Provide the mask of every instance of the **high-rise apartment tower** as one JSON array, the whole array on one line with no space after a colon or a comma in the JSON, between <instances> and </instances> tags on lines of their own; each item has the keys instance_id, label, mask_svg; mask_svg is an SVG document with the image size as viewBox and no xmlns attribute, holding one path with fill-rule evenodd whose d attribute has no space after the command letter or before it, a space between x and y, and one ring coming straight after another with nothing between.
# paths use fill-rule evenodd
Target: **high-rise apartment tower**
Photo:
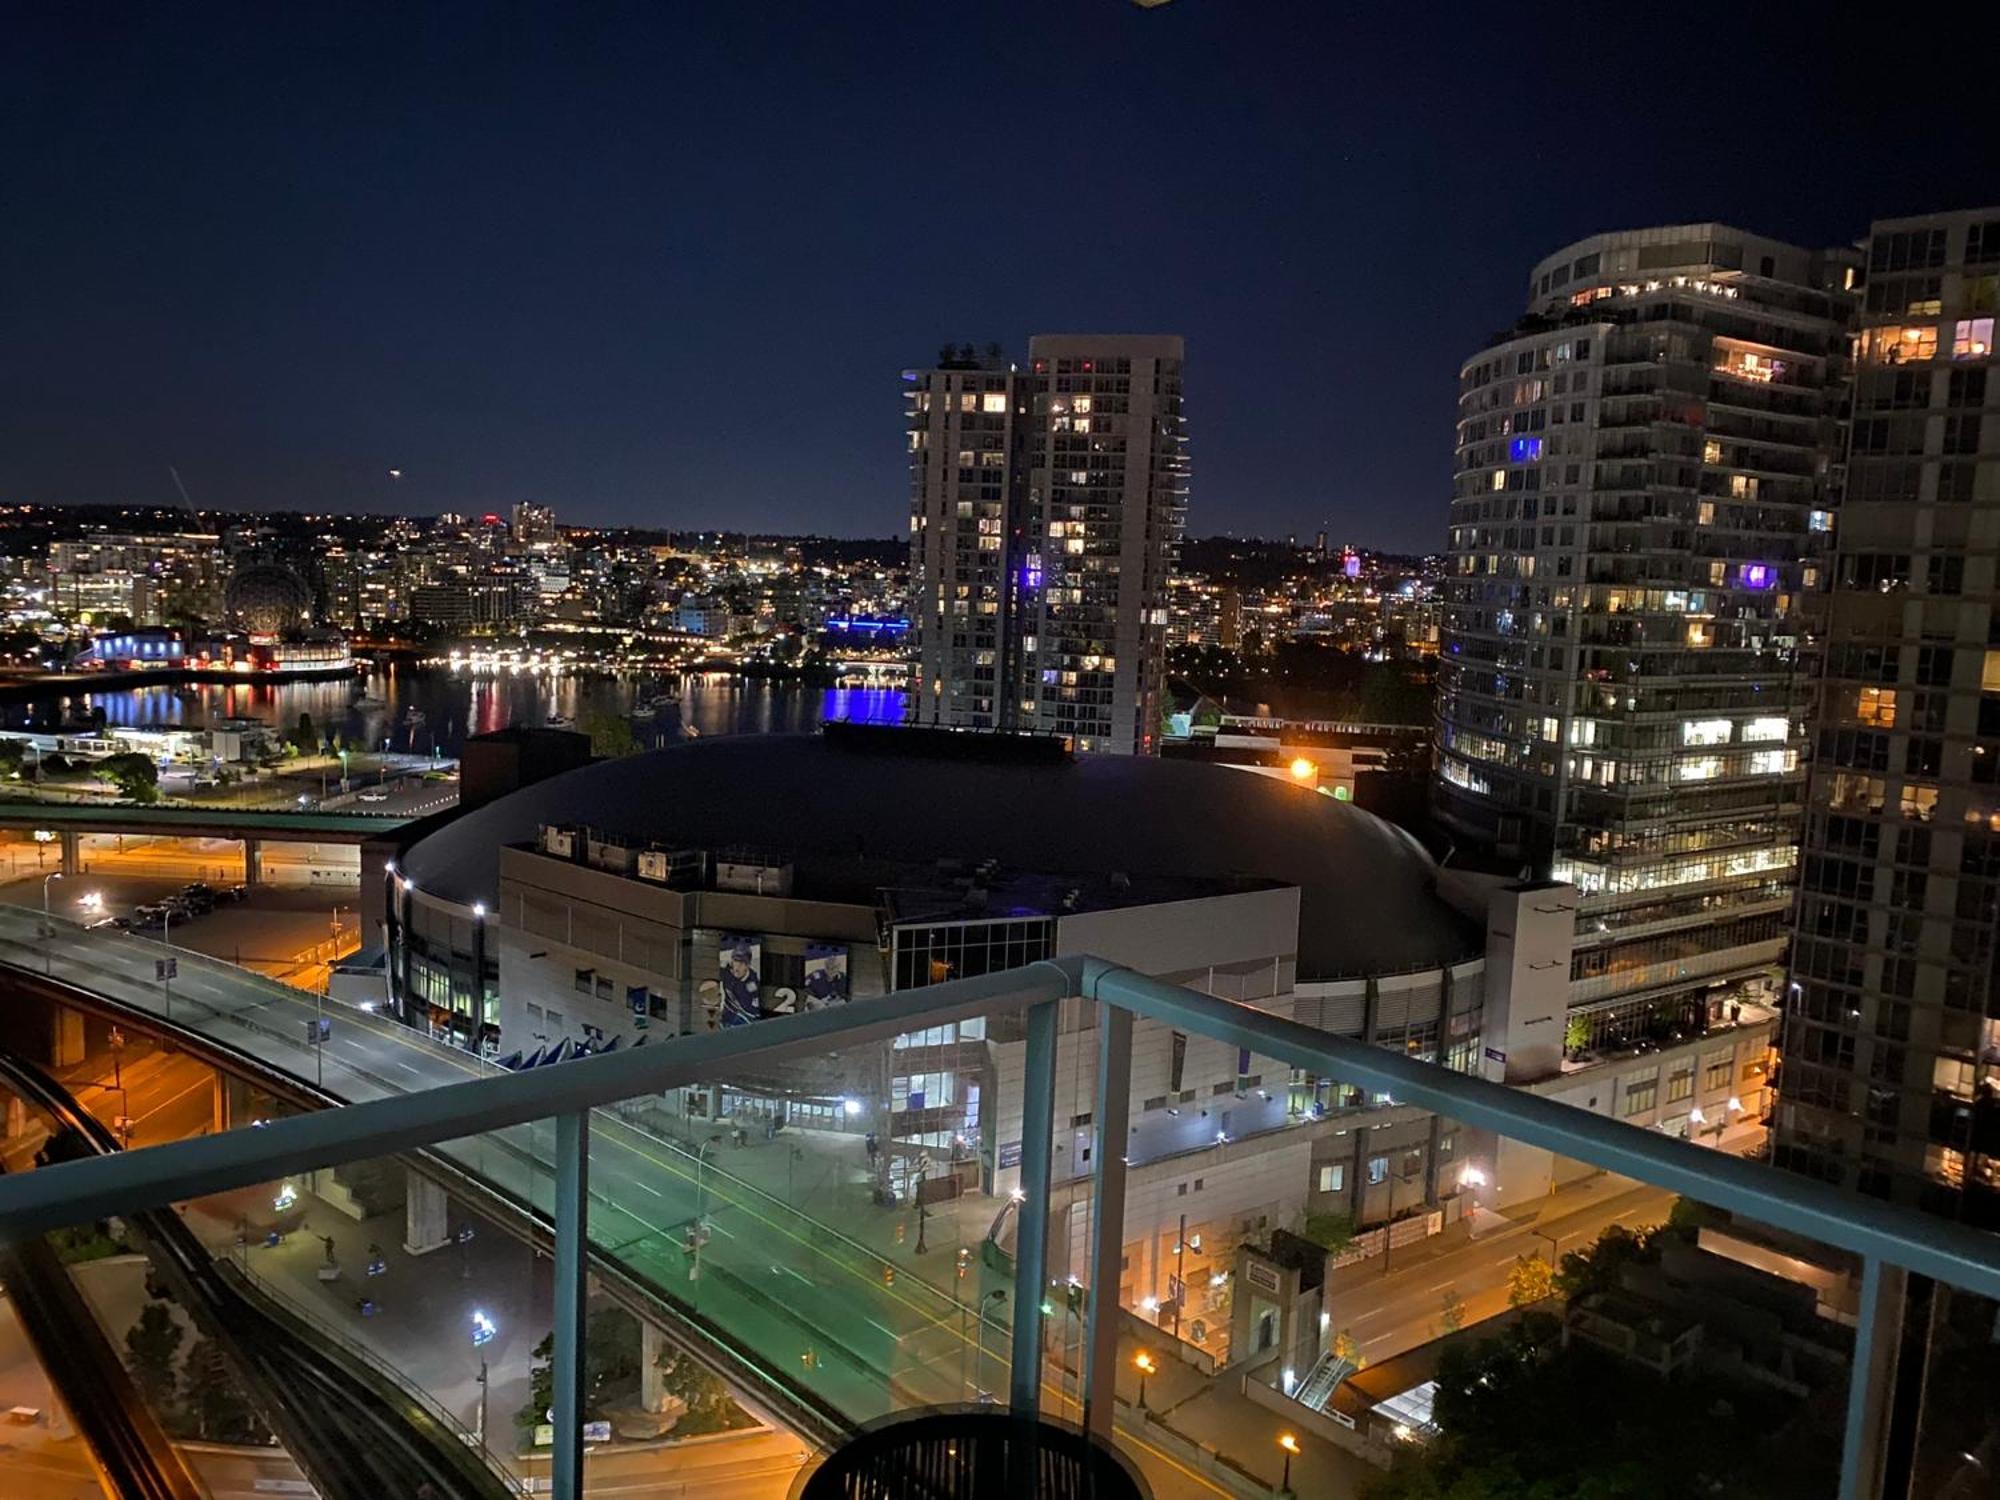
<instances>
[{"instance_id":1,"label":"high-rise apartment tower","mask_svg":"<svg viewBox=\"0 0 2000 1500\"><path fill-rule=\"evenodd\" d=\"M1525 317L1462 366L1441 667L1435 811L1457 841L1580 892L1566 1044L1572 1053L1699 1030L1778 990L1803 814L1808 675L1801 651L1800 598L1817 586L1830 533L1836 438L1847 386L1847 325L1855 256L1797 248L1713 223L1598 235L1564 248L1533 268Z\"/></svg>"},{"instance_id":2,"label":"high-rise apartment tower","mask_svg":"<svg viewBox=\"0 0 2000 1500\"><path fill-rule=\"evenodd\" d=\"M911 479L913 672L909 717L922 724L1060 733L1087 752L1152 753L1160 733L1169 572L1185 521L1189 469L1182 392L1183 341L1171 335L1042 335L1032 338L1025 368L966 350L904 375Z\"/></svg>"},{"instance_id":3,"label":"high-rise apartment tower","mask_svg":"<svg viewBox=\"0 0 2000 1500\"><path fill-rule=\"evenodd\" d=\"M2000 385L1993 352L2000 305L2000 207L1875 223L1867 247L1845 485L1823 625L1823 658L1798 915L1784 1034L1784 1072L1775 1151L1779 1163L1866 1191L2000 1228L2000 889L2000 617L1995 608L2000 542Z\"/></svg>"}]
</instances>

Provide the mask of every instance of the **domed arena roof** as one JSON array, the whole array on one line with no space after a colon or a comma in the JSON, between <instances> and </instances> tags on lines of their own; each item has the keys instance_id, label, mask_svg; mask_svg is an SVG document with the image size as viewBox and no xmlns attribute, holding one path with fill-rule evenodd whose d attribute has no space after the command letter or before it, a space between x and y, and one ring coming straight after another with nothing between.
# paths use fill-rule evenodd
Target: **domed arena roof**
<instances>
[{"instance_id":1,"label":"domed arena roof","mask_svg":"<svg viewBox=\"0 0 2000 1500\"><path fill-rule=\"evenodd\" d=\"M1405 971L1465 960L1482 952L1483 933L1435 893L1435 864L1411 836L1359 808L1286 781L1219 765L1094 754L1047 765L893 753L844 745L813 734L704 739L585 767L524 788L459 818L411 846L400 865L420 890L463 903L497 901L498 849L532 842L543 825L589 826L637 843L683 848L751 847L796 859L803 875L814 855L930 863L951 858L1042 874L1278 881L1301 888L1300 979Z\"/></svg>"}]
</instances>

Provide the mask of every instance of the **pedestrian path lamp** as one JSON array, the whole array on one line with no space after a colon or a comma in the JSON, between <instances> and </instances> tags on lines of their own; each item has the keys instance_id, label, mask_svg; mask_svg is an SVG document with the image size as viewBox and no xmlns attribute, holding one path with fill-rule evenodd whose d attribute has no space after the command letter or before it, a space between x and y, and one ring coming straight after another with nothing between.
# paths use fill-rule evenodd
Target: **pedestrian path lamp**
<instances>
[{"instance_id":1,"label":"pedestrian path lamp","mask_svg":"<svg viewBox=\"0 0 2000 1500\"><path fill-rule=\"evenodd\" d=\"M1279 1435L1277 1442L1284 1453L1283 1474L1280 1488L1289 1494L1291 1488L1290 1481L1292 1458L1300 1452L1299 1442L1292 1433L1286 1432Z\"/></svg>"},{"instance_id":2,"label":"pedestrian path lamp","mask_svg":"<svg viewBox=\"0 0 2000 1500\"><path fill-rule=\"evenodd\" d=\"M1157 1365L1149 1352L1142 1350L1134 1356L1134 1364L1139 1373L1139 1382L1137 1408L1142 1412L1147 1410L1146 1389L1147 1378L1157 1371Z\"/></svg>"}]
</instances>

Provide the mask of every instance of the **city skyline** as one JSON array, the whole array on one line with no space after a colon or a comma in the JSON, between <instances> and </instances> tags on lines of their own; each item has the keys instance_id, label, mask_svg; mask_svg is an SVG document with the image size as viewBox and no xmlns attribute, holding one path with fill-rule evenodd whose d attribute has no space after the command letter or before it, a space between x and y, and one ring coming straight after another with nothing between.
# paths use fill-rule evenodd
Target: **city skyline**
<instances>
[{"instance_id":1,"label":"city skyline","mask_svg":"<svg viewBox=\"0 0 2000 1500\"><path fill-rule=\"evenodd\" d=\"M879 422L882 394L944 342L984 344L1020 327L1184 331L1199 373L1188 400L1205 437L1189 520L1194 533L1315 534L1409 551L1436 547L1450 484L1437 439L1451 421L1451 364L1519 301L1513 270L1581 233L1719 218L1814 247L1851 244L1871 217L1996 197L1973 131L1950 130L1951 100L1922 102L1933 149L1906 163L1899 145L1918 106L1857 87L1864 63L1832 43L1747 23L1735 41L1746 67L1779 50L1796 66L1764 70L1768 129L1733 158L1682 150L1673 112L1618 110L1608 131L1568 130L1614 83L1579 80L1562 118L1520 140L1524 165L1560 157L1562 173L1493 173L1462 144L1483 129L1484 64L1517 28L1510 22L1298 20L1245 25L1201 5L1106 6L1047 11L1043 25L797 15L774 59L758 17L507 25L448 10L424 26L354 20L308 47L279 25L174 32L141 19L32 21L9 62L12 124L0 171L37 214L1 255L22 300L0 490L14 502L172 503L175 466L202 507L441 511L543 501L586 524L876 535L895 530L903 500L896 430ZM1130 134L1171 170L1102 178L1089 151L995 154L941 126L955 97L953 58L980 56L994 96L1035 97ZM991 154L981 193L1087 205L1053 259L1011 212L943 204L905 184ZM764 442L755 371L794 344L819 371L776 447ZM1638 19L1607 23L1606 50L1657 46ZM1431 59L1421 83L1371 63L1383 54ZM1332 446L1272 443L1271 432L1326 429ZM808 144L783 125L794 116L826 122ZM1685 82L1684 96L1727 91L1721 75Z\"/></svg>"}]
</instances>

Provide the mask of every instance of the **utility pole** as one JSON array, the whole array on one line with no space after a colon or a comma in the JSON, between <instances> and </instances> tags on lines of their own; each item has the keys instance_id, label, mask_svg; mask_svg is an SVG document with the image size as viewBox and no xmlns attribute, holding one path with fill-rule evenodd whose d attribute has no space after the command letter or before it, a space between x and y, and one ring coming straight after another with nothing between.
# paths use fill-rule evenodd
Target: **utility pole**
<instances>
[{"instance_id":1,"label":"utility pole","mask_svg":"<svg viewBox=\"0 0 2000 1500\"><path fill-rule=\"evenodd\" d=\"M1182 1213L1179 1219L1179 1232L1176 1247L1176 1282L1178 1290L1174 1300L1173 1334L1179 1341L1182 1312L1186 1291L1184 1268L1187 1228L1187 1215Z\"/></svg>"}]
</instances>

